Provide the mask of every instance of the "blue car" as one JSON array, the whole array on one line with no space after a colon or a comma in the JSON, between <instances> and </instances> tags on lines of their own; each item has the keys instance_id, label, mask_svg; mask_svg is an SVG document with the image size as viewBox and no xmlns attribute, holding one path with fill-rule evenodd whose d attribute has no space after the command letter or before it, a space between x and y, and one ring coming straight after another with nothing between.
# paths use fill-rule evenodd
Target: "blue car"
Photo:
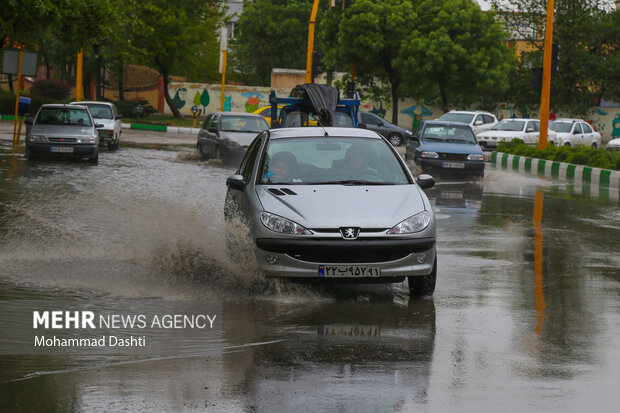
<instances>
[{"instance_id":1,"label":"blue car","mask_svg":"<svg viewBox=\"0 0 620 413\"><path fill-rule=\"evenodd\" d=\"M416 165L420 166L425 173L440 174L484 176L485 163L484 156L473 131L469 125L443 121L422 121L412 136L407 140L405 159L415 161Z\"/></svg>"}]
</instances>

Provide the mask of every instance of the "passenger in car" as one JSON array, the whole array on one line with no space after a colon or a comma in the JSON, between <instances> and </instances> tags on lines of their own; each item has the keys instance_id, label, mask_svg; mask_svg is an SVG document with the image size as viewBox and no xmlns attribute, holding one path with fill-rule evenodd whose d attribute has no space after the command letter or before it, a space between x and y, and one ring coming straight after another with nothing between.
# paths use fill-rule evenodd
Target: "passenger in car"
<instances>
[{"instance_id":1,"label":"passenger in car","mask_svg":"<svg viewBox=\"0 0 620 413\"><path fill-rule=\"evenodd\" d=\"M269 163L269 168L265 175L270 183L278 183L290 181L297 168L297 158L290 152L285 151L274 154Z\"/></svg>"},{"instance_id":2,"label":"passenger in car","mask_svg":"<svg viewBox=\"0 0 620 413\"><path fill-rule=\"evenodd\" d=\"M367 153L361 145L352 145L346 152L343 162L340 162L338 166L333 165L341 168L340 172L343 177L348 178L356 178L365 173L377 174L376 170L368 166Z\"/></svg>"}]
</instances>

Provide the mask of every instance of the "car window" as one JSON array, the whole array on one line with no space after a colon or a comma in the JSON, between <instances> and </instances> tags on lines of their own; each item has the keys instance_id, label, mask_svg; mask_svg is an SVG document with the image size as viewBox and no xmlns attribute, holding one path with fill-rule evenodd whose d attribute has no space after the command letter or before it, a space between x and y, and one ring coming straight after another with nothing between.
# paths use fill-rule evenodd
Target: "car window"
<instances>
[{"instance_id":1,"label":"car window","mask_svg":"<svg viewBox=\"0 0 620 413\"><path fill-rule=\"evenodd\" d=\"M351 117L348 113L342 112L338 112L338 111L334 113L334 118L332 124L332 126L337 127L353 127L353 121Z\"/></svg>"},{"instance_id":2,"label":"car window","mask_svg":"<svg viewBox=\"0 0 620 413\"><path fill-rule=\"evenodd\" d=\"M593 130L589 124L584 123L582 124L581 124L583 129L583 133L592 133L593 131Z\"/></svg>"},{"instance_id":3,"label":"car window","mask_svg":"<svg viewBox=\"0 0 620 413\"><path fill-rule=\"evenodd\" d=\"M575 123L574 127L573 134L580 134L582 133L582 129L580 124L579 123Z\"/></svg>"},{"instance_id":4,"label":"car window","mask_svg":"<svg viewBox=\"0 0 620 413\"><path fill-rule=\"evenodd\" d=\"M271 107L265 107L260 113L261 116L266 117L266 118L271 117Z\"/></svg>"},{"instance_id":5,"label":"car window","mask_svg":"<svg viewBox=\"0 0 620 413\"><path fill-rule=\"evenodd\" d=\"M530 121L528 122L527 123L526 132L533 132L537 131L537 129L535 125L535 122L531 121Z\"/></svg>"},{"instance_id":6,"label":"car window","mask_svg":"<svg viewBox=\"0 0 620 413\"><path fill-rule=\"evenodd\" d=\"M555 132L560 133L569 133L571 129L571 123L567 122L566 122L555 121L550 123L549 128L550 129Z\"/></svg>"},{"instance_id":7,"label":"car window","mask_svg":"<svg viewBox=\"0 0 620 413\"><path fill-rule=\"evenodd\" d=\"M472 120L473 118L473 114L455 113L446 113L439 118L439 120L446 121L456 122L469 124Z\"/></svg>"},{"instance_id":8,"label":"car window","mask_svg":"<svg viewBox=\"0 0 620 413\"><path fill-rule=\"evenodd\" d=\"M470 127L446 125L428 125L424 130L422 138L423 141L435 141L456 142L477 143L474 134Z\"/></svg>"},{"instance_id":9,"label":"car window","mask_svg":"<svg viewBox=\"0 0 620 413\"><path fill-rule=\"evenodd\" d=\"M327 139L320 137L303 137L297 138L275 139L269 141L262 163L259 169L260 173L259 184L340 184L350 182L359 182L381 184L410 184L409 179L402 165L391 149L388 143L383 140L367 138L337 137L332 136Z\"/></svg>"},{"instance_id":10,"label":"car window","mask_svg":"<svg viewBox=\"0 0 620 413\"><path fill-rule=\"evenodd\" d=\"M109 105L90 104L86 104L83 106L87 106L93 118L106 119L113 119L113 115L112 110Z\"/></svg>"},{"instance_id":11,"label":"car window","mask_svg":"<svg viewBox=\"0 0 620 413\"><path fill-rule=\"evenodd\" d=\"M367 124L376 123L371 115L370 115L366 113L361 113L361 118L362 122Z\"/></svg>"},{"instance_id":12,"label":"car window","mask_svg":"<svg viewBox=\"0 0 620 413\"><path fill-rule=\"evenodd\" d=\"M248 132L259 133L269 128L269 126L263 117L255 117L231 115L223 115L220 121L220 130L228 132Z\"/></svg>"},{"instance_id":13,"label":"car window","mask_svg":"<svg viewBox=\"0 0 620 413\"><path fill-rule=\"evenodd\" d=\"M249 183L254 166L256 162L258 152L260 148L261 141L264 134L260 134L260 135L256 137L249 147L239 167L238 174L242 175L245 181Z\"/></svg>"},{"instance_id":14,"label":"car window","mask_svg":"<svg viewBox=\"0 0 620 413\"><path fill-rule=\"evenodd\" d=\"M474 123L476 122L480 122L484 123L483 116L481 115L477 115L474 121Z\"/></svg>"},{"instance_id":15,"label":"car window","mask_svg":"<svg viewBox=\"0 0 620 413\"><path fill-rule=\"evenodd\" d=\"M483 117L485 125L486 124L493 123L495 122L495 118L493 116L484 114Z\"/></svg>"},{"instance_id":16,"label":"car window","mask_svg":"<svg viewBox=\"0 0 620 413\"><path fill-rule=\"evenodd\" d=\"M34 124L77 126L84 126L91 127L92 125L91 119L86 109L78 108L66 108L68 107L59 108L44 107L40 111Z\"/></svg>"},{"instance_id":17,"label":"car window","mask_svg":"<svg viewBox=\"0 0 620 413\"><path fill-rule=\"evenodd\" d=\"M501 120L498 124L491 128L492 130L507 131L523 131L524 125L525 127L525 123L524 121L520 121L508 119L503 119L505 120Z\"/></svg>"},{"instance_id":18,"label":"car window","mask_svg":"<svg viewBox=\"0 0 620 413\"><path fill-rule=\"evenodd\" d=\"M540 132L540 122L538 121L533 121L534 130L538 132L539 130Z\"/></svg>"}]
</instances>

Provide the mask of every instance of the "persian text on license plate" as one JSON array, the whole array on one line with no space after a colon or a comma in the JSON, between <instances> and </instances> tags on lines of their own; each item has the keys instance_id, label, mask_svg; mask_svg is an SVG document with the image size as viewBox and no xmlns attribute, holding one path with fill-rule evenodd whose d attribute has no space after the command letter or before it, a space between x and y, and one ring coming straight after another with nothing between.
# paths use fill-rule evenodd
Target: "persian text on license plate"
<instances>
[{"instance_id":1,"label":"persian text on license plate","mask_svg":"<svg viewBox=\"0 0 620 413\"><path fill-rule=\"evenodd\" d=\"M456 162L442 162L442 167L445 168L454 168L463 169L465 168L465 164L464 163Z\"/></svg>"},{"instance_id":2,"label":"persian text on license plate","mask_svg":"<svg viewBox=\"0 0 620 413\"><path fill-rule=\"evenodd\" d=\"M318 270L318 277L325 277L376 277L380 276L381 272L379 266L365 265L319 265Z\"/></svg>"},{"instance_id":3,"label":"persian text on license plate","mask_svg":"<svg viewBox=\"0 0 620 413\"><path fill-rule=\"evenodd\" d=\"M50 148L50 152L61 153L72 153L74 152L74 148L72 147L57 147L53 146L51 147Z\"/></svg>"}]
</instances>

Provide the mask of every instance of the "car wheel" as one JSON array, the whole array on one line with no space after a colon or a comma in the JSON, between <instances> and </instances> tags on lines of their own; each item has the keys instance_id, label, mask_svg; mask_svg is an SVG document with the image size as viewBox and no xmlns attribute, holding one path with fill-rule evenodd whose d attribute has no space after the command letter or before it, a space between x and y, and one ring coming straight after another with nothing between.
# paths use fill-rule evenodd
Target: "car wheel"
<instances>
[{"instance_id":1,"label":"car wheel","mask_svg":"<svg viewBox=\"0 0 620 413\"><path fill-rule=\"evenodd\" d=\"M388 136L388 141L395 147L400 146L402 143L402 136L396 133L393 133Z\"/></svg>"},{"instance_id":2,"label":"car wheel","mask_svg":"<svg viewBox=\"0 0 620 413\"><path fill-rule=\"evenodd\" d=\"M597 146L596 142L593 142L591 146L592 146L593 149L597 149Z\"/></svg>"},{"instance_id":3,"label":"car wheel","mask_svg":"<svg viewBox=\"0 0 620 413\"><path fill-rule=\"evenodd\" d=\"M570 142L566 142L562 145L565 146L570 147L571 146Z\"/></svg>"},{"instance_id":4,"label":"car wheel","mask_svg":"<svg viewBox=\"0 0 620 413\"><path fill-rule=\"evenodd\" d=\"M432 271L429 275L423 276L411 276L407 277L410 294L412 296L419 297L421 296L432 295L435 289L436 282L437 268L437 257L435 260Z\"/></svg>"}]
</instances>

